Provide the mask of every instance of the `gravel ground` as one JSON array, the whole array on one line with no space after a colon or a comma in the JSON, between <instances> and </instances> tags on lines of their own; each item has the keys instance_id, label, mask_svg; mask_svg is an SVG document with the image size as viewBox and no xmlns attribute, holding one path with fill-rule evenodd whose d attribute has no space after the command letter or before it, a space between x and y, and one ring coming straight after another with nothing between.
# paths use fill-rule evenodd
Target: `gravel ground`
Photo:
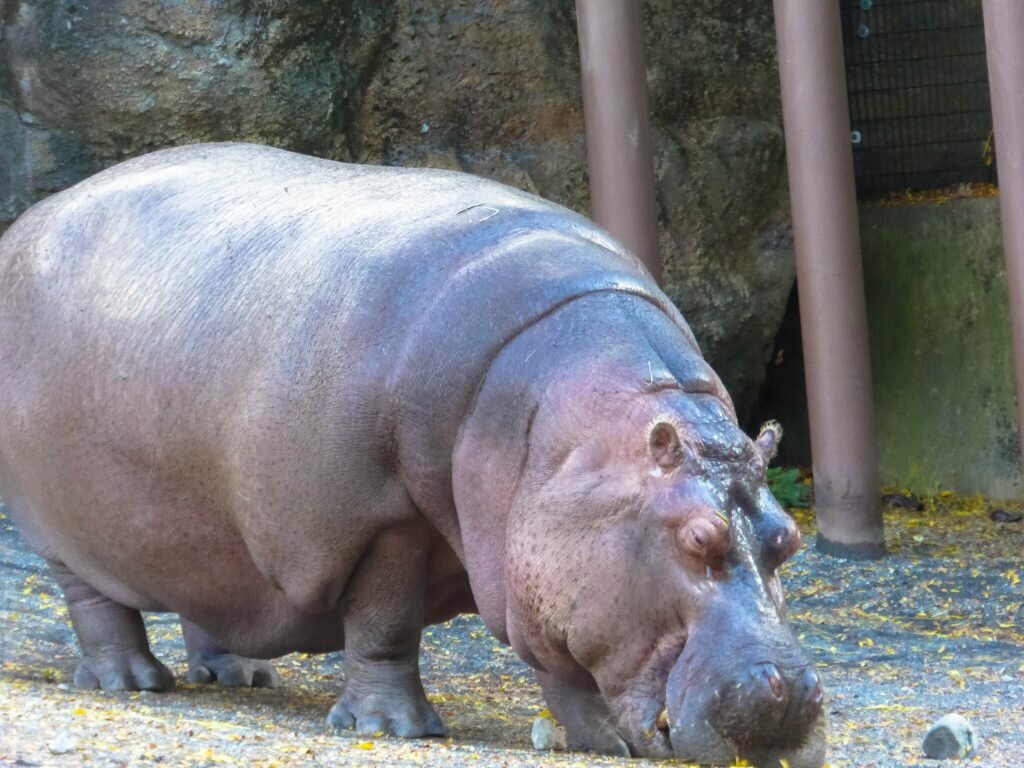
<instances>
[{"instance_id":1,"label":"gravel ground","mask_svg":"<svg viewBox=\"0 0 1024 768\"><path fill-rule=\"evenodd\" d=\"M178 689L168 694L121 694L79 691L69 687L77 652L59 592L0 510L0 765L81 766L294 766L302 765L461 766L643 766L657 763L593 758L585 754L534 753L528 737L533 719L543 706L538 688L516 656L493 640L474 616L426 631L422 668L428 694L450 729L450 739L406 742L394 739L367 739L328 731L324 719L342 681L340 655L313 657L293 655L279 661L284 686L275 690L224 690L184 683L184 655L179 628L169 616L146 616L154 651L179 675ZM805 549L784 570L793 622L821 669L826 684L832 731L829 763L835 768L941 765L924 757L920 743L930 724L946 712L959 712L973 723L981 746L965 763L995 767L1024 765L1024 594L1020 576L1024 523L992 522L985 501L940 494L919 511L891 510L887 518L890 558L874 563L844 562ZM814 532L810 515L797 515L808 541Z\"/></svg>"}]
</instances>

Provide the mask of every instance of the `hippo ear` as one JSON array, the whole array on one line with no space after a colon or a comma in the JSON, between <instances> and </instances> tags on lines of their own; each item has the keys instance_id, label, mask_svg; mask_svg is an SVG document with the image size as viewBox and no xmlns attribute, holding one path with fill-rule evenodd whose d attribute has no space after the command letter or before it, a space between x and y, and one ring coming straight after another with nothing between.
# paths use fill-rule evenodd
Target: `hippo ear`
<instances>
[{"instance_id":1,"label":"hippo ear","mask_svg":"<svg viewBox=\"0 0 1024 768\"><path fill-rule=\"evenodd\" d=\"M762 426L758 436L755 441L755 445L763 457L766 463L771 461L775 456L777 452L778 446L781 441L783 433L781 425L776 421L769 421Z\"/></svg>"},{"instance_id":2,"label":"hippo ear","mask_svg":"<svg viewBox=\"0 0 1024 768\"><path fill-rule=\"evenodd\" d=\"M663 416L655 419L647 433L648 439L648 448L652 459L661 469L666 471L674 469L682 463L683 457L683 451L679 433L679 425L673 420Z\"/></svg>"}]
</instances>

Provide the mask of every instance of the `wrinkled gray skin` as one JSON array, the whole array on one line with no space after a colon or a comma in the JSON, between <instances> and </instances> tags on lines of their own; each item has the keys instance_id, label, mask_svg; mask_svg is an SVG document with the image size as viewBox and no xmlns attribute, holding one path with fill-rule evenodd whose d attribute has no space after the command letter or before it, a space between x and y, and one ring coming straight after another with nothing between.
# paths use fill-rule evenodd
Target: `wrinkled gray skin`
<instances>
[{"instance_id":1,"label":"wrinkled gray skin","mask_svg":"<svg viewBox=\"0 0 1024 768\"><path fill-rule=\"evenodd\" d=\"M444 728L423 693L417 664L421 628L461 612L479 611L489 628L537 670L546 698L577 748L728 763L740 754L765 766L820 767L825 744L820 685L786 624L777 566L799 546L799 533L765 488L765 467L779 434L769 428L754 442L739 431L728 395L701 357L686 324L636 260L586 220L533 196L463 174L341 165L251 145L204 145L164 151L122 164L32 208L0 239L0 487L28 541L62 584L83 655L74 683L108 689L168 689L173 677L150 653L139 610L170 611L181 615L192 680L234 685L274 685L278 679L266 659L291 651L345 650L345 690L328 718L332 724L408 736L441 734Z\"/></svg>"}]
</instances>

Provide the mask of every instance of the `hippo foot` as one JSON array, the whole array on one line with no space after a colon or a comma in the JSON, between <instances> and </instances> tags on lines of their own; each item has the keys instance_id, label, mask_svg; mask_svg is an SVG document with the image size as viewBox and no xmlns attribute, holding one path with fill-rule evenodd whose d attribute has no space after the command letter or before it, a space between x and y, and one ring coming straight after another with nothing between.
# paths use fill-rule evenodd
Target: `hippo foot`
<instances>
[{"instance_id":1,"label":"hippo foot","mask_svg":"<svg viewBox=\"0 0 1024 768\"><path fill-rule=\"evenodd\" d=\"M337 728L353 729L359 734L367 735L380 733L407 738L415 738L431 736L445 736L446 732L442 722L435 710L423 696L417 697L400 694L373 693L362 697L351 695L347 690L332 708L328 716L328 723Z\"/></svg>"},{"instance_id":2,"label":"hippo foot","mask_svg":"<svg viewBox=\"0 0 1024 768\"><path fill-rule=\"evenodd\" d=\"M627 758L631 756L630 747L613 725L614 720L602 698L597 694L576 689L549 674L537 671L537 677L550 710L566 731L567 748L574 751L586 751L611 756Z\"/></svg>"},{"instance_id":3,"label":"hippo foot","mask_svg":"<svg viewBox=\"0 0 1024 768\"><path fill-rule=\"evenodd\" d=\"M188 662L188 679L190 683L207 684L215 682L224 687L244 687L273 688L280 685L280 678L273 665L266 661L252 659L225 652L213 652L205 650L189 653Z\"/></svg>"},{"instance_id":4,"label":"hippo foot","mask_svg":"<svg viewBox=\"0 0 1024 768\"><path fill-rule=\"evenodd\" d=\"M600 725L589 731L583 731L567 728L566 732L567 746L569 750L591 752L608 756L630 758L632 754L628 744L612 727L605 725Z\"/></svg>"},{"instance_id":5,"label":"hippo foot","mask_svg":"<svg viewBox=\"0 0 1024 768\"><path fill-rule=\"evenodd\" d=\"M111 691L166 691L174 688L174 678L169 669L146 650L134 649L130 649L86 655L81 661L74 674L73 682L76 687L86 689L101 689Z\"/></svg>"},{"instance_id":6,"label":"hippo foot","mask_svg":"<svg viewBox=\"0 0 1024 768\"><path fill-rule=\"evenodd\" d=\"M145 626L139 611L109 599L80 578L60 561L50 560L47 566L64 593L70 619L82 650L82 659L74 674L73 683L78 688L117 691L165 691L174 688L174 677L168 669L152 655L148 643Z\"/></svg>"}]
</instances>

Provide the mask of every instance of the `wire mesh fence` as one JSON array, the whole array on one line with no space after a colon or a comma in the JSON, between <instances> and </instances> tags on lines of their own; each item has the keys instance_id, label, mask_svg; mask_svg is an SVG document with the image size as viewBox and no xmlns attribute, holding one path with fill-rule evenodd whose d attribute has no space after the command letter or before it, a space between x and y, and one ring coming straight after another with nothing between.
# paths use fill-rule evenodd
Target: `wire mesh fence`
<instances>
[{"instance_id":1,"label":"wire mesh fence","mask_svg":"<svg viewBox=\"0 0 1024 768\"><path fill-rule=\"evenodd\" d=\"M934 189L961 183L995 183L991 108L988 85L981 0L841 0L854 160L859 196L870 199L896 191Z\"/></svg>"}]
</instances>

